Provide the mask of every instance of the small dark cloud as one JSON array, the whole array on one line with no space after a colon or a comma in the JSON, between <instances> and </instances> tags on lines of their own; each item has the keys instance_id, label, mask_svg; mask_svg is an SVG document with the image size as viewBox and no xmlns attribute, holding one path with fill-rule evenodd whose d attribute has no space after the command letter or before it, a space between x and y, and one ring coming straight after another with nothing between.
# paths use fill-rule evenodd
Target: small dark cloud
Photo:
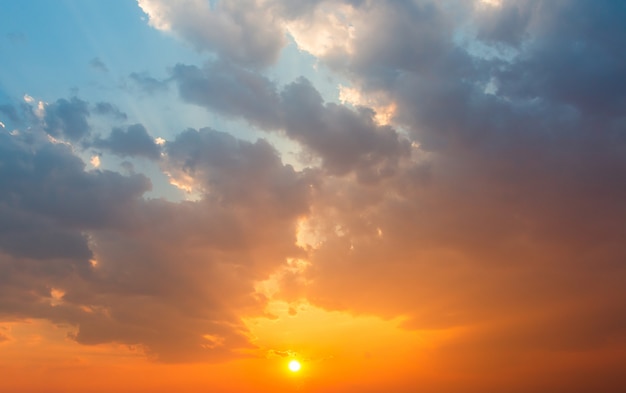
<instances>
[{"instance_id":1,"label":"small dark cloud","mask_svg":"<svg viewBox=\"0 0 626 393\"><path fill-rule=\"evenodd\" d=\"M120 120L127 120L127 114L121 111L119 108L112 104L107 102L99 102L94 105L93 112L97 114L102 115L110 116L115 119Z\"/></svg>"},{"instance_id":2,"label":"small dark cloud","mask_svg":"<svg viewBox=\"0 0 626 393\"><path fill-rule=\"evenodd\" d=\"M144 92L148 94L154 94L168 89L168 80L159 80L151 76L145 72L141 73L131 73L129 76L132 81Z\"/></svg>"},{"instance_id":3,"label":"small dark cloud","mask_svg":"<svg viewBox=\"0 0 626 393\"><path fill-rule=\"evenodd\" d=\"M96 57L91 60L90 60L89 64L93 69L101 72L108 73L109 71L108 67L106 65L99 57Z\"/></svg>"},{"instance_id":4,"label":"small dark cloud","mask_svg":"<svg viewBox=\"0 0 626 393\"><path fill-rule=\"evenodd\" d=\"M93 147L106 149L112 153L121 157L144 157L153 160L158 160L160 156L160 147L148 133L144 126L140 124L134 124L125 129L121 128L113 128L110 135L105 139L97 138L93 143Z\"/></svg>"},{"instance_id":5,"label":"small dark cloud","mask_svg":"<svg viewBox=\"0 0 626 393\"><path fill-rule=\"evenodd\" d=\"M12 43L17 45L18 44L25 44L28 40L28 39L27 35L21 32L12 32L6 34L7 39Z\"/></svg>"}]
</instances>

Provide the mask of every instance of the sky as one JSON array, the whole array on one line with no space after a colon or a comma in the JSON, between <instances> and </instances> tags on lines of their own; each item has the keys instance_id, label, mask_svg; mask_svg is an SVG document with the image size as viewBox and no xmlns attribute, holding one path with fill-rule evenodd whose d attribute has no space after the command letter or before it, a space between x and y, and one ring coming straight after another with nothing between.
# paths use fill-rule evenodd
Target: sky
<instances>
[{"instance_id":1,"label":"sky","mask_svg":"<svg viewBox=\"0 0 626 393\"><path fill-rule=\"evenodd\" d=\"M0 391L19 393L313 392L344 393L497 393L622 392L626 383L626 46L626 2L615 0L25 0L0 2L0 366ZM295 373L287 367L295 359L302 367Z\"/></svg>"}]
</instances>

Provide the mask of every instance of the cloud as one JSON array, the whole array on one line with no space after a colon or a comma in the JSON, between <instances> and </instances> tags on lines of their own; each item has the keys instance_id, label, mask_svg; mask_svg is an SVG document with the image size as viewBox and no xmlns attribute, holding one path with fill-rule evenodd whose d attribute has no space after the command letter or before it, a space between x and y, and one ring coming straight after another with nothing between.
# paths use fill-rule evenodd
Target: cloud
<instances>
[{"instance_id":1,"label":"cloud","mask_svg":"<svg viewBox=\"0 0 626 393\"><path fill-rule=\"evenodd\" d=\"M208 62L202 70L196 66L179 64L174 67L172 77L178 87L181 98L187 101L218 112L224 115L235 118L243 117L253 124L268 129L280 127L280 99L275 85L268 79L260 74L236 67L224 62Z\"/></svg>"},{"instance_id":2,"label":"cloud","mask_svg":"<svg viewBox=\"0 0 626 393\"><path fill-rule=\"evenodd\" d=\"M91 67L95 70L106 73L110 71L109 70L105 63L98 57L96 57L89 61L90 68Z\"/></svg>"},{"instance_id":3,"label":"cloud","mask_svg":"<svg viewBox=\"0 0 626 393\"><path fill-rule=\"evenodd\" d=\"M28 42L28 38L26 34L21 32L11 32L6 34L6 37L12 44L17 45L24 44Z\"/></svg>"},{"instance_id":4,"label":"cloud","mask_svg":"<svg viewBox=\"0 0 626 393\"><path fill-rule=\"evenodd\" d=\"M300 142L322 158L324 167L332 174L344 174L354 170L362 181L373 180L392 174L400 158L408 156L410 151L409 144L391 127L377 125L374 120L375 113L371 109L361 108L355 111L344 106L332 103L324 103L320 93L305 79L301 79L286 86L281 95L287 135Z\"/></svg>"},{"instance_id":5,"label":"cloud","mask_svg":"<svg viewBox=\"0 0 626 393\"><path fill-rule=\"evenodd\" d=\"M0 106L0 113L4 115L9 120L15 123L19 122L20 121L20 117L18 113L18 112L14 106L7 104L3 104L1 105Z\"/></svg>"},{"instance_id":6,"label":"cloud","mask_svg":"<svg viewBox=\"0 0 626 393\"><path fill-rule=\"evenodd\" d=\"M304 297L323 307L388 317L405 316L408 329L446 331L465 328L470 333L459 336L458 345L474 345L468 356L490 346L518 354L532 350L600 350L625 337L625 322L614 314L626 299L616 293L625 277L618 263L626 256L620 224L626 217L621 201L626 191L619 179L626 175L625 137L616 131L623 122L623 86L618 81L623 80L622 54L608 35L624 36L616 18L624 8L584 6L576 2L548 3L518 2L519 12L528 22L520 20L519 32L510 37L489 37L513 45L521 39L520 52L505 61L501 56L489 56L459 45L457 15L435 2L398 3L381 1L356 13L353 50L322 58L349 78L365 97L385 95L397 108L392 123L407 129L414 145L411 160L401 160L393 174L373 187L336 178L325 178L312 205L311 232L317 234L317 245L311 244L310 267L300 279L285 275L285 297ZM325 117L310 112L305 125ZM495 80L495 93L484 89L490 79ZM494 16L505 22L509 16L504 9ZM473 16L468 9L459 12L465 22ZM314 135L329 141L317 125ZM608 280L607 270L616 276ZM309 94L309 101L320 100Z\"/></svg>"},{"instance_id":7,"label":"cloud","mask_svg":"<svg viewBox=\"0 0 626 393\"><path fill-rule=\"evenodd\" d=\"M374 111L363 108L353 110L343 105L325 103L319 92L304 77L287 85L279 93L276 85L260 74L221 63L208 63L204 70L191 66L178 64L174 69L173 78L178 86L181 97L185 100L233 118L243 117L251 124L270 131L283 130L287 136L297 141L322 159L323 167L333 174L345 174L354 170L362 181L372 181L393 172L398 159L409 155L409 144L392 127L376 125Z\"/></svg>"},{"instance_id":8,"label":"cloud","mask_svg":"<svg viewBox=\"0 0 626 393\"><path fill-rule=\"evenodd\" d=\"M125 214L120 212L151 187L149 180L143 176L125 177L113 172L84 172L85 165L66 145L46 143L35 147L20 143L17 136L1 135L3 141L0 180L3 186L0 196L4 218L2 246L18 256L25 252L36 258L56 257L59 253L66 257L73 255L80 258L89 256L86 238L81 230L121 225L126 221ZM29 142L30 137L24 134L23 139Z\"/></svg>"},{"instance_id":9,"label":"cloud","mask_svg":"<svg viewBox=\"0 0 626 393\"><path fill-rule=\"evenodd\" d=\"M153 160L158 160L160 156L160 147L156 143L153 137L150 136L144 126L140 124L134 124L125 129L119 128L113 128L109 136L105 139L96 138L91 146L97 148L106 149L122 158L127 157L144 157Z\"/></svg>"},{"instance_id":10,"label":"cloud","mask_svg":"<svg viewBox=\"0 0 626 393\"><path fill-rule=\"evenodd\" d=\"M276 150L263 140L252 143L209 129L185 131L166 145L165 169L174 176L182 173L202 190L203 198L195 202L176 203L158 199L146 200L141 197L150 187L148 179L141 175L126 176L103 170L85 172L85 165L68 146L41 139L34 146L24 131L24 140L3 134L0 173L0 214L3 218L0 232L1 318L42 318L76 327L72 338L82 344L121 343L141 349L150 357L165 362L220 361L243 355L239 351L253 349L243 316L263 316L266 298L255 293L254 283L272 272L288 258L303 254L296 245L294 232L298 217L306 213L313 174L299 173L281 161ZM147 135L144 128L137 124L106 139L111 148L129 148L134 137ZM51 286L65 295L52 301Z\"/></svg>"},{"instance_id":11,"label":"cloud","mask_svg":"<svg viewBox=\"0 0 626 393\"><path fill-rule=\"evenodd\" d=\"M253 143L238 140L227 134L208 129L185 131L166 145L167 161L164 165L175 176L182 171L203 191L204 197L196 202L172 203L160 200L145 201L134 213L133 225L124 231L99 231L93 234L94 252L99 263L94 279L95 291L80 287L67 290L65 300L89 304L104 302L110 309L111 318L97 312L80 316L76 340L85 345L112 341L144 346L148 353L165 362L194 361L221 361L237 355L238 350L252 348L246 329L240 318L245 315L262 315L265 299L254 294L254 282L282 264L286 257L299 254L293 235L296 218L306 211L309 186L306 178L281 163L274 149L262 140Z\"/></svg>"},{"instance_id":12,"label":"cloud","mask_svg":"<svg viewBox=\"0 0 626 393\"><path fill-rule=\"evenodd\" d=\"M201 0L180 0L174 3L160 0L138 0L138 4L148 16L150 25L160 30L169 31L182 38L199 51L208 51L216 53L220 58L239 65L256 68L268 66L274 63L286 41L284 33L271 13L254 0L240 0L233 2L219 2L213 3Z\"/></svg>"},{"instance_id":13,"label":"cloud","mask_svg":"<svg viewBox=\"0 0 626 393\"><path fill-rule=\"evenodd\" d=\"M50 135L54 137L61 137L69 139L71 141L77 141L85 137L89 134L91 129L87 119L90 115L88 103L78 98L74 97L69 100L65 99L59 99L55 102L45 107L45 115L44 119L45 123L44 129Z\"/></svg>"},{"instance_id":14,"label":"cloud","mask_svg":"<svg viewBox=\"0 0 626 393\"><path fill-rule=\"evenodd\" d=\"M99 115L110 116L115 119L120 120L127 120L128 116L118 108L112 104L107 102L99 102L94 105L93 112Z\"/></svg>"},{"instance_id":15,"label":"cloud","mask_svg":"<svg viewBox=\"0 0 626 393\"><path fill-rule=\"evenodd\" d=\"M178 173L192 179L193 184L213 199L218 200L227 205L250 207L260 205L264 206L265 214L273 213L278 217L292 217L307 212L307 196L309 185L314 179L313 175L296 172L291 166L282 164L276 150L262 138L253 143L238 140L229 134L206 128L197 131L191 129L183 132L173 141L166 145L168 167L178 171L171 172L174 176Z\"/></svg>"},{"instance_id":16,"label":"cloud","mask_svg":"<svg viewBox=\"0 0 626 393\"><path fill-rule=\"evenodd\" d=\"M572 106L585 114L603 116L607 114L618 116L622 113L626 105L622 93L626 87L621 77L626 58L618 49L621 38L626 37L626 30L617 20L625 15L624 7L610 2L602 2L595 5L568 3L560 7L538 6L534 18L530 21L533 25L529 32L528 47L516 60L498 74L497 81L501 94L519 99L538 97ZM572 23L564 23L563 17L569 18Z\"/></svg>"},{"instance_id":17,"label":"cloud","mask_svg":"<svg viewBox=\"0 0 626 393\"><path fill-rule=\"evenodd\" d=\"M167 81L159 80L153 77L146 73L134 73L136 72L130 74L131 80L143 90L146 94L153 94L157 92L167 90L168 86Z\"/></svg>"}]
</instances>

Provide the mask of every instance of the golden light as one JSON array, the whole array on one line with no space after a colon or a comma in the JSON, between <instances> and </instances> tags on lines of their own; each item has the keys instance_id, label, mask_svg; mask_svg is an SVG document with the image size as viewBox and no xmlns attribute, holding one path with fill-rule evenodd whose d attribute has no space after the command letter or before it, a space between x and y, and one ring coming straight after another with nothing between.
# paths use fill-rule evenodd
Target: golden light
<instances>
[{"instance_id":1,"label":"golden light","mask_svg":"<svg viewBox=\"0 0 626 393\"><path fill-rule=\"evenodd\" d=\"M301 365L299 361L295 360L293 360L289 362L288 366L289 370L293 372L297 372L301 369Z\"/></svg>"}]
</instances>

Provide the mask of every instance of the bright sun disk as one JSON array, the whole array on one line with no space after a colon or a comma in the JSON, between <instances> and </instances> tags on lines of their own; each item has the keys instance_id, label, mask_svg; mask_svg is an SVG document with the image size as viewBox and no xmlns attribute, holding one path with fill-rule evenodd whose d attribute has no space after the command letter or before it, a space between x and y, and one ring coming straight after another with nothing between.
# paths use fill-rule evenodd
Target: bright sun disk
<instances>
[{"instance_id":1,"label":"bright sun disk","mask_svg":"<svg viewBox=\"0 0 626 393\"><path fill-rule=\"evenodd\" d=\"M300 370L301 366L301 365L297 360L293 360L289 362L288 368L293 372L297 372Z\"/></svg>"}]
</instances>

